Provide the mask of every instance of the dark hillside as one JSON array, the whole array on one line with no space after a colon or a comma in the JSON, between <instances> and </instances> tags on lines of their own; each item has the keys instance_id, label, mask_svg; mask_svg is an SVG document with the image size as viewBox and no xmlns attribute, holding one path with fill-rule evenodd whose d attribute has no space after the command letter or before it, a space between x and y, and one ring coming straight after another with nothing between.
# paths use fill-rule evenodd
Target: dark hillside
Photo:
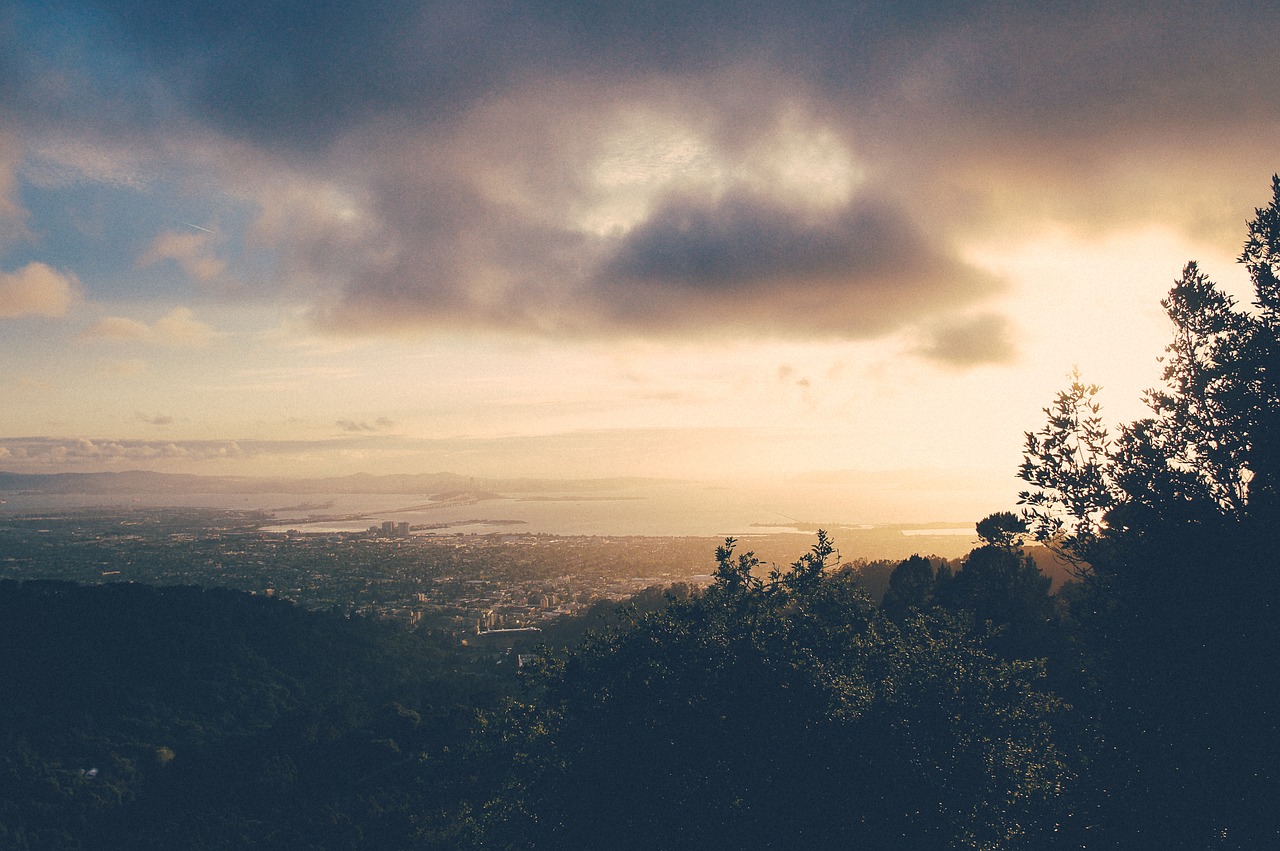
<instances>
[{"instance_id":1,"label":"dark hillside","mask_svg":"<svg viewBox=\"0 0 1280 851\"><path fill-rule=\"evenodd\" d=\"M204 828L251 846L318 805L340 812L350 808L351 783L405 763L406 755L438 748L469 725L472 711L504 690L487 664L483 673L470 672L452 643L381 623L299 608L285 602L225 590L116 584L90 587L58 582L2 582L0 592L0 679L7 687L0 708L0 848L76 848L141 842L149 832L173 847L199 845L196 814L218 810ZM293 783L289 808L275 808L277 825L262 822L263 783L280 793ZM378 798L367 783L361 794ZM178 824L183 835L167 835Z\"/></svg>"}]
</instances>

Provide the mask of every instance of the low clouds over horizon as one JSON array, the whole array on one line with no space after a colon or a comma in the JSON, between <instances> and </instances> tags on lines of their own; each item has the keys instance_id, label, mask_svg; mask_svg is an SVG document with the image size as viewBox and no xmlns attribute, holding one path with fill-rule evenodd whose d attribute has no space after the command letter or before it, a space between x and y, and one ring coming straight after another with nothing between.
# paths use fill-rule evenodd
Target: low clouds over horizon
<instances>
[{"instance_id":1,"label":"low clouds over horizon","mask_svg":"<svg viewBox=\"0 0 1280 851\"><path fill-rule=\"evenodd\" d=\"M387 417L379 417L372 422L344 419L338 420L336 424L342 432L353 433L374 433L384 431L394 426L394 422Z\"/></svg>"},{"instance_id":2,"label":"low clouds over horizon","mask_svg":"<svg viewBox=\"0 0 1280 851\"><path fill-rule=\"evenodd\" d=\"M140 343L183 348L206 348L221 335L206 323L195 319L193 311L188 308L176 308L150 324L131 318L114 316L101 318L83 333L82 339L120 343Z\"/></svg>"},{"instance_id":3,"label":"low clouds over horizon","mask_svg":"<svg viewBox=\"0 0 1280 851\"><path fill-rule=\"evenodd\" d=\"M127 245L97 245L91 220L81 228L79 258L56 279L80 282L91 299L119 294L131 263L160 291L182 297L215 280L234 279L236 296L305 305L317 327L336 333L373 335L444 328L556 336L757 334L777 338L878 339L928 326L936 336L916 354L957 369L1010 358L1009 336L990 306L1006 282L970 261L964 242L1054 225L1085 232L1157 222L1201 239L1235 235L1276 164L1270 140L1280 120L1280 55L1256 34L1275 31L1280 13L1259 3L1213 7L1096 3L1071 11L990 3L885 5L665 2L644 7L573 2L325 4L60 0L51 7L25 2L0 17L0 127L0 219L23 224L0 286L0 316L65 313L70 289L31 281L53 220L41 192L58 193L76 216L147 193L164 193L180 210L130 232ZM110 316L88 333L98 339L194 342L194 318L174 315L153 324ZM95 272L94 247L128 254L117 273ZM206 228L183 223L223 219L217 244Z\"/></svg>"}]
</instances>

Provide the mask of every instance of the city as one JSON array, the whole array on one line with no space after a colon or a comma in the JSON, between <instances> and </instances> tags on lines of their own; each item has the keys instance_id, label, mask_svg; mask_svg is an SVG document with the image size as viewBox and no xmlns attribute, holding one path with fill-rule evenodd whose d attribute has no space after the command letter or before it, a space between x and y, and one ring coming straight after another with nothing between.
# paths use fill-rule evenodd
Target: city
<instances>
[{"instance_id":1,"label":"city","mask_svg":"<svg viewBox=\"0 0 1280 851\"><path fill-rule=\"evenodd\" d=\"M230 588L289 600L301 606L400 621L415 627L445 632L472 643L487 643L476 633L496 632L491 641L582 611L597 600L621 601L646 588L683 583L702 586L710 581L718 539L699 537L564 536L511 532L487 534L414 534L407 523L382 522L362 532L263 531L275 521L264 512L203 509L133 510L128 508L3 517L0 526L0 580L54 579L83 583L124 582ZM748 544L767 562L788 563L810 546L806 535L754 536Z\"/></svg>"}]
</instances>

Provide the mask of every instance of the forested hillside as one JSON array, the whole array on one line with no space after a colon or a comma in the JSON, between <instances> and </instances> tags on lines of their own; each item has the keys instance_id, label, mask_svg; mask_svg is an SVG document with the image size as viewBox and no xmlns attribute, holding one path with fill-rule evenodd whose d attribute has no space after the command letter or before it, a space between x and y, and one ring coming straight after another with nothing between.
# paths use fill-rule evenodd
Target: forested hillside
<instances>
[{"instance_id":1,"label":"forested hillside","mask_svg":"<svg viewBox=\"0 0 1280 851\"><path fill-rule=\"evenodd\" d=\"M391 848L408 841L414 827L368 813L418 810L419 761L467 732L475 711L510 686L489 663L477 672L451 642L368 620L352 619L233 591L117 584L88 587L58 582L0 582L0 679L7 693L0 703L0 848L143 847L351 847L374 838L364 832L376 822Z\"/></svg>"}]
</instances>

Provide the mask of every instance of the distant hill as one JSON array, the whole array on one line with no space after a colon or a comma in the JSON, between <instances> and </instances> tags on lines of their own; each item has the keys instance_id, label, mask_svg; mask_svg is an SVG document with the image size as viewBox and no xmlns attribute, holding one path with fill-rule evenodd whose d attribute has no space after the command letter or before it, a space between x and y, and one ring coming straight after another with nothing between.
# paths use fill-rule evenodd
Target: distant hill
<instances>
[{"instance_id":1,"label":"distant hill","mask_svg":"<svg viewBox=\"0 0 1280 851\"><path fill-rule=\"evenodd\" d=\"M413 474L375 475L360 473L342 477L313 478L205 476L186 474L172 474L136 470L116 472L29 474L0 471L0 492L17 492L55 494L198 493L273 493L306 494L358 493L369 494L430 494L468 492L528 493L551 491L610 491L660 480L639 478L559 479L515 478L479 478L444 472Z\"/></svg>"}]
</instances>

